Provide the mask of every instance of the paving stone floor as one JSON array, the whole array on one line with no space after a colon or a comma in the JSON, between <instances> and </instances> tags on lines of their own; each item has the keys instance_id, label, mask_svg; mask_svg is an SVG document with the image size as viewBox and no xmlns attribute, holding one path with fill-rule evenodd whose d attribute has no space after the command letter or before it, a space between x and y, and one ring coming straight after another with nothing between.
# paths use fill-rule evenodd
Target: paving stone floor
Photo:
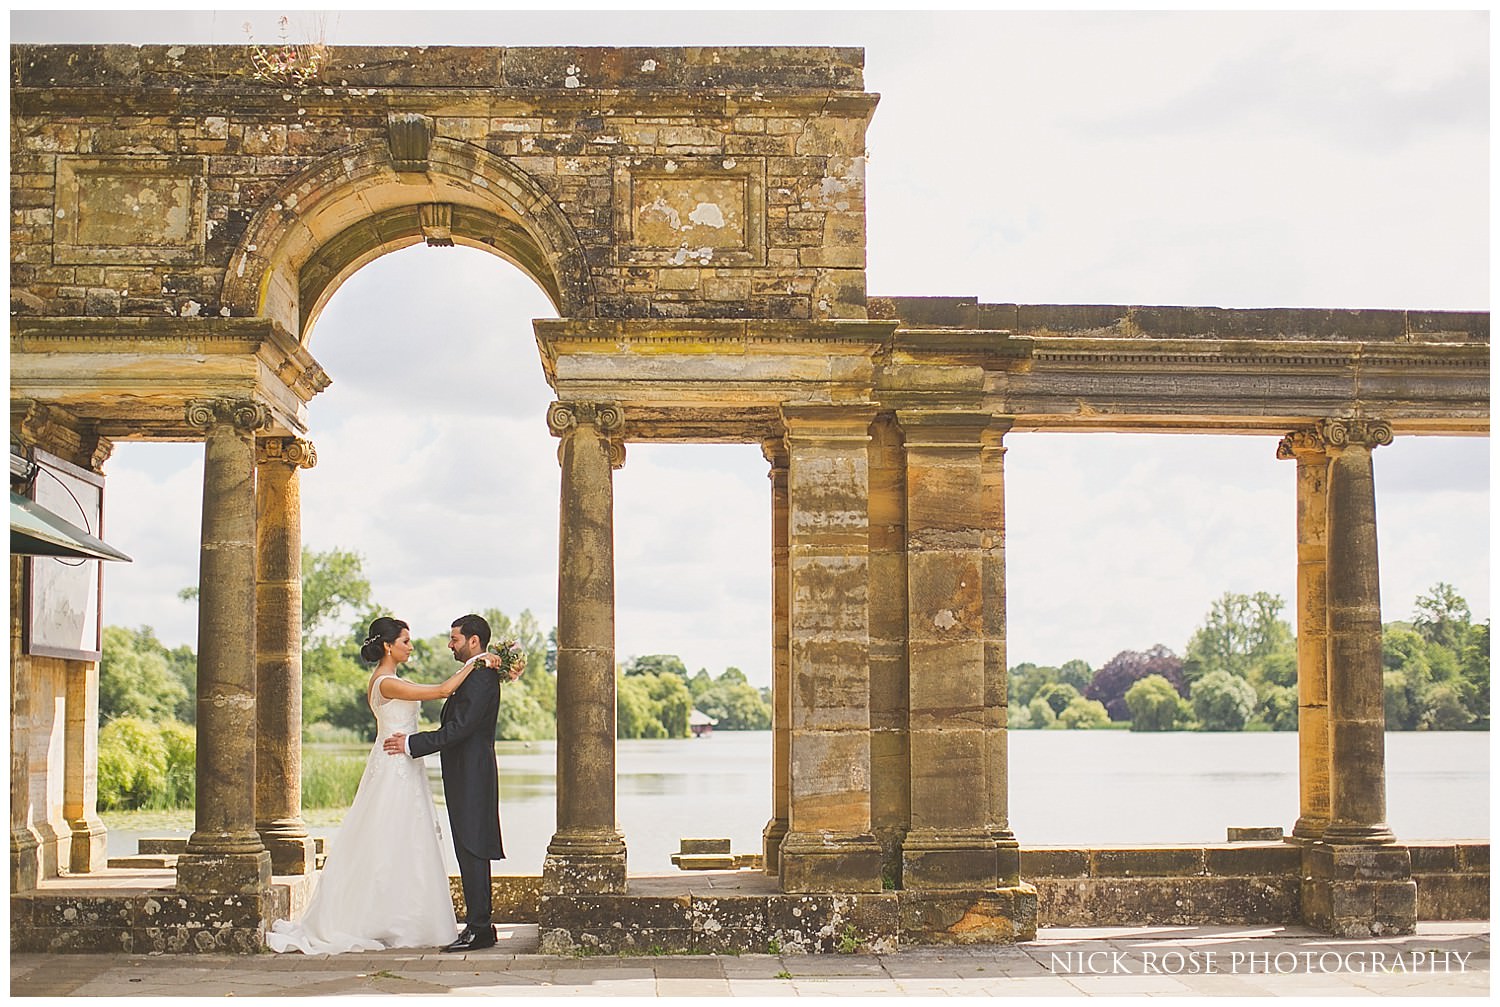
<instances>
[{"instance_id":1,"label":"paving stone floor","mask_svg":"<svg viewBox=\"0 0 1500 1007\"><path fill-rule=\"evenodd\" d=\"M1340 940L1298 926L1042 929L1036 942L1011 946L911 948L880 955L605 956L565 957L538 955L535 925L502 926L498 947L462 957L421 949L330 956L274 955L11 955L11 996L296 996L394 995L505 996L1363 996L1487 996L1489 992L1489 922L1423 923L1412 937Z\"/></svg>"}]
</instances>

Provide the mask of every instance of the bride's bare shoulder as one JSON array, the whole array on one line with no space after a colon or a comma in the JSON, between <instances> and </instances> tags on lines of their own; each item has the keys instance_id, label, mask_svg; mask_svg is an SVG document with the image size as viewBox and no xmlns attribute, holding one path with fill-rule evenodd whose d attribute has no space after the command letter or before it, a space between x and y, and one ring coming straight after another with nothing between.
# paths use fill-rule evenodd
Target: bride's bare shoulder
<instances>
[{"instance_id":1,"label":"bride's bare shoulder","mask_svg":"<svg viewBox=\"0 0 1500 1007\"><path fill-rule=\"evenodd\" d=\"M399 676L392 674L383 674L372 677L367 688L367 692L379 692L381 696L386 696L385 690L381 683L387 680L393 680L400 681Z\"/></svg>"}]
</instances>

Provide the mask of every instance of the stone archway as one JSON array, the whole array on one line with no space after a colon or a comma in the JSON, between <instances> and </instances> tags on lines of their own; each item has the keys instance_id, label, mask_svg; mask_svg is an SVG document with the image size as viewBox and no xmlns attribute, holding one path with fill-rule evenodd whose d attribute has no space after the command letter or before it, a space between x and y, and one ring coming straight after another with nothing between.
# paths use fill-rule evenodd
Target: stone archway
<instances>
[{"instance_id":1,"label":"stone archway","mask_svg":"<svg viewBox=\"0 0 1500 1007\"><path fill-rule=\"evenodd\" d=\"M387 140L373 140L331 153L283 183L256 212L228 263L221 299L222 310L229 315L271 318L305 342L316 318L338 286L358 268L382 254L423 241L433 245L462 244L493 252L513 263L540 286L563 318L594 316L593 285L574 229L550 196L529 176L512 163L470 143L432 136L431 119L417 115L391 115Z\"/></svg>"}]
</instances>

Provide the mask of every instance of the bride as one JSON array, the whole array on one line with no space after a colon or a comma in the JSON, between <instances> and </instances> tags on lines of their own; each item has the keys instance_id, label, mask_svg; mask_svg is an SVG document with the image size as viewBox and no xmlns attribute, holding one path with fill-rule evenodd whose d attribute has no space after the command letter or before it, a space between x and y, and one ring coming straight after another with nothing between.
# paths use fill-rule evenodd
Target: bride
<instances>
[{"instance_id":1,"label":"bride","mask_svg":"<svg viewBox=\"0 0 1500 1007\"><path fill-rule=\"evenodd\" d=\"M366 695L377 721L377 735L352 805L345 817L304 915L296 922L277 920L265 938L272 951L331 954L399 947L442 946L454 940L457 928L439 829L423 762L389 755L382 750L382 740L396 732L415 733L421 700L450 697L479 660L496 667L500 659L491 653L473 657L454 675L439 685L416 684L397 677L397 666L411 658L412 646L407 622L382 616L372 622L360 656L375 664Z\"/></svg>"}]
</instances>

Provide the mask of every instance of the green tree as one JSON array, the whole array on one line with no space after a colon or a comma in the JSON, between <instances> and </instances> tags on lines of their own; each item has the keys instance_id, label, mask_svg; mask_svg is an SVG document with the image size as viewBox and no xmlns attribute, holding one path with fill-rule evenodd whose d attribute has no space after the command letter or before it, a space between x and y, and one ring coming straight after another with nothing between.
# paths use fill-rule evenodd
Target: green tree
<instances>
[{"instance_id":1,"label":"green tree","mask_svg":"<svg viewBox=\"0 0 1500 1007\"><path fill-rule=\"evenodd\" d=\"M1413 619L1413 627L1426 641L1439 645L1457 653L1463 651L1471 624L1471 613L1466 600L1457 593L1453 586L1439 581L1428 593L1418 597L1415 602L1416 612Z\"/></svg>"},{"instance_id":2,"label":"green tree","mask_svg":"<svg viewBox=\"0 0 1500 1007\"><path fill-rule=\"evenodd\" d=\"M1418 633L1409 629L1389 628L1382 634L1382 658L1384 670L1384 692L1386 725L1389 730L1415 730L1420 726L1426 707L1426 695L1433 683L1433 675L1428 656L1429 645Z\"/></svg>"},{"instance_id":3,"label":"green tree","mask_svg":"<svg viewBox=\"0 0 1500 1007\"><path fill-rule=\"evenodd\" d=\"M1054 682L1042 687L1036 694L1034 698L1043 700L1049 707L1055 715L1060 716L1074 700L1081 698L1079 691L1073 686L1065 683Z\"/></svg>"},{"instance_id":4,"label":"green tree","mask_svg":"<svg viewBox=\"0 0 1500 1007\"><path fill-rule=\"evenodd\" d=\"M1036 695L1026 707L1030 725L1034 729L1043 729L1055 726L1057 715L1044 697Z\"/></svg>"},{"instance_id":5,"label":"green tree","mask_svg":"<svg viewBox=\"0 0 1500 1007\"><path fill-rule=\"evenodd\" d=\"M617 700L617 737L625 739L634 738L666 738L666 731L657 715L657 705L650 695L650 688L643 675L631 676L620 672L616 678Z\"/></svg>"},{"instance_id":6,"label":"green tree","mask_svg":"<svg viewBox=\"0 0 1500 1007\"><path fill-rule=\"evenodd\" d=\"M687 683L690 691L695 701L714 686L714 680L709 674L706 668L700 668Z\"/></svg>"},{"instance_id":7,"label":"green tree","mask_svg":"<svg viewBox=\"0 0 1500 1007\"><path fill-rule=\"evenodd\" d=\"M1452 682L1436 684L1430 689L1425 697L1425 708L1420 726L1424 729L1439 730L1463 730L1472 725L1476 718L1465 702L1460 688Z\"/></svg>"},{"instance_id":8,"label":"green tree","mask_svg":"<svg viewBox=\"0 0 1500 1007\"><path fill-rule=\"evenodd\" d=\"M1137 680L1126 692L1124 698L1131 715L1131 730L1149 732L1177 730L1191 720L1191 707L1178 693L1173 684L1161 675L1151 674Z\"/></svg>"},{"instance_id":9,"label":"green tree","mask_svg":"<svg viewBox=\"0 0 1500 1007\"><path fill-rule=\"evenodd\" d=\"M196 784L196 735L194 729L180 722L169 720L157 725L165 753L164 794L165 806L173 808L193 807L195 802Z\"/></svg>"},{"instance_id":10,"label":"green tree","mask_svg":"<svg viewBox=\"0 0 1500 1007\"><path fill-rule=\"evenodd\" d=\"M1058 723L1067 729L1094 729L1109 726L1110 720L1108 712L1102 703L1078 696L1069 702L1065 709L1058 716ZM1071 685L1063 687L1071 689Z\"/></svg>"},{"instance_id":11,"label":"green tree","mask_svg":"<svg viewBox=\"0 0 1500 1007\"><path fill-rule=\"evenodd\" d=\"M640 676L647 684L649 694L656 707L656 715L663 728L665 738L685 738L689 736L689 716L693 706L692 697L681 676L670 673L664 673L653 676Z\"/></svg>"},{"instance_id":12,"label":"green tree","mask_svg":"<svg viewBox=\"0 0 1500 1007\"><path fill-rule=\"evenodd\" d=\"M686 668L678 655L656 654L637 657L625 664L625 674L630 675L660 674L664 672L676 675L685 682L690 677Z\"/></svg>"},{"instance_id":13,"label":"green tree","mask_svg":"<svg viewBox=\"0 0 1500 1007\"><path fill-rule=\"evenodd\" d=\"M1040 690L1049 685L1064 684L1073 688L1080 695L1087 689L1094 672L1086 662L1075 659L1064 663L1061 667L1041 666L1029 662L1018 664L1008 670L1008 691L1010 701L1021 706L1027 706Z\"/></svg>"},{"instance_id":14,"label":"green tree","mask_svg":"<svg viewBox=\"0 0 1500 1007\"><path fill-rule=\"evenodd\" d=\"M99 705L101 719L108 720L124 717L133 717L148 721L174 719L189 703L190 693L181 680L172 654L158 640L150 626L133 630L110 626L103 629L99 675Z\"/></svg>"},{"instance_id":15,"label":"green tree","mask_svg":"<svg viewBox=\"0 0 1500 1007\"><path fill-rule=\"evenodd\" d=\"M1190 696L1194 712L1203 730L1214 731L1238 731L1243 729L1258 702L1255 690L1245 679L1223 670L1215 670L1205 674L1190 687Z\"/></svg>"},{"instance_id":16,"label":"green tree","mask_svg":"<svg viewBox=\"0 0 1500 1007\"><path fill-rule=\"evenodd\" d=\"M1275 655L1289 653L1295 668L1295 640L1290 625L1279 616L1285 602L1279 597L1262 591L1251 595L1228 592L1213 602L1203 625L1195 632L1188 645L1183 664L1183 674L1190 685L1212 671L1222 670L1251 682L1267 678L1262 665Z\"/></svg>"},{"instance_id":17,"label":"green tree","mask_svg":"<svg viewBox=\"0 0 1500 1007\"><path fill-rule=\"evenodd\" d=\"M349 613L364 610L370 606L371 586L363 570L363 559L358 553L337 549L318 552L304 546L302 553L302 628L304 643L321 628L346 622Z\"/></svg>"},{"instance_id":18,"label":"green tree","mask_svg":"<svg viewBox=\"0 0 1500 1007\"><path fill-rule=\"evenodd\" d=\"M156 725L136 716L122 716L104 725L99 732L98 763L98 796L100 808L105 810L165 807L168 776L168 750Z\"/></svg>"},{"instance_id":19,"label":"green tree","mask_svg":"<svg viewBox=\"0 0 1500 1007\"><path fill-rule=\"evenodd\" d=\"M1484 730L1489 729L1490 703L1490 623L1488 619L1482 624L1472 626L1467 643L1461 656L1460 675L1471 687L1473 698L1471 709L1475 716L1475 727Z\"/></svg>"},{"instance_id":20,"label":"green tree","mask_svg":"<svg viewBox=\"0 0 1500 1007\"><path fill-rule=\"evenodd\" d=\"M1298 702L1297 689L1293 686L1272 686L1261 702L1257 710L1257 717L1274 731L1295 731L1298 726Z\"/></svg>"},{"instance_id":21,"label":"green tree","mask_svg":"<svg viewBox=\"0 0 1500 1007\"><path fill-rule=\"evenodd\" d=\"M697 699L696 708L717 720L715 730L768 730L772 723L772 711L758 690L743 681L725 681L726 676L720 676L720 680Z\"/></svg>"}]
</instances>

